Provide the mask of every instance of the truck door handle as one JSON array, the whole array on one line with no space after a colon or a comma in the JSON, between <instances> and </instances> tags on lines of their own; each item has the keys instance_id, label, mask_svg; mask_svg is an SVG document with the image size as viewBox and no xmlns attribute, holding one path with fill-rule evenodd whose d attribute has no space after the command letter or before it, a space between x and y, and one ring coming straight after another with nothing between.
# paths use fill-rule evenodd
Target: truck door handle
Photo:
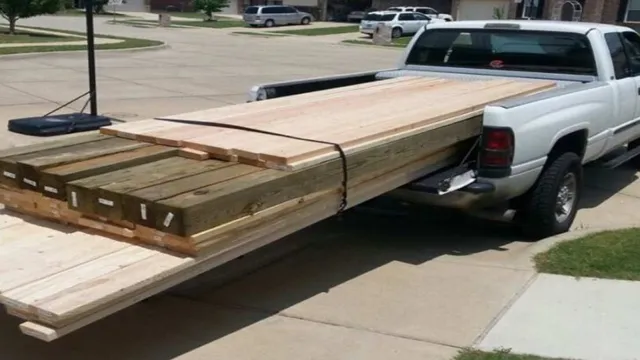
<instances>
[{"instance_id":1,"label":"truck door handle","mask_svg":"<svg viewBox=\"0 0 640 360\"><path fill-rule=\"evenodd\" d=\"M638 95L640 95L640 88L638 88Z\"/></svg>"}]
</instances>

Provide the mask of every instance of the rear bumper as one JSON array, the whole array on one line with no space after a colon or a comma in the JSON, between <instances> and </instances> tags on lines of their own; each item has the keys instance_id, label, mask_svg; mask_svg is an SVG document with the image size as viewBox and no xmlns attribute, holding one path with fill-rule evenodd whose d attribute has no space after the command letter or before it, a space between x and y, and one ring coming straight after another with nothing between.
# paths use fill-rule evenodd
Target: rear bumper
<instances>
[{"instance_id":1,"label":"rear bumper","mask_svg":"<svg viewBox=\"0 0 640 360\"><path fill-rule=\"evenodd\" d=\"M360 31L361 33L370 35L374 33L375 32L375 28L360 28Z\"/></svg>"},{"instance_id":2,"label":"rear bumper","mask_svg":"<svg viewBox=\"0 0 640 360\"><path fill-rule=\"evenodd\" d=\"M441 195L432 187L422 186L421 181L418 181L388 193L388 196L407 202L424 204L435 206L471 211L505 204L510 200L525 193L535 182L543 168L539 167L531 170L501 178L479 178L474 182L458 190Z\"/></svg>"}]
</instances>

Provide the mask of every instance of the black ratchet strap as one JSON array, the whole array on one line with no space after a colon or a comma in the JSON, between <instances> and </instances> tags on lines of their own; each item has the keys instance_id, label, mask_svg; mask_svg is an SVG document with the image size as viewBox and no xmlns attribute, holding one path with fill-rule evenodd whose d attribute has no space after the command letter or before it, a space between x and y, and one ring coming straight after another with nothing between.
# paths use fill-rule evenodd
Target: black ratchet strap
<instances>
[{"instance_id":1,"label":"black ratchet strap","mask_svg":"<svg viewBox=\"0 0 640 360\"><path fill-rule=\"evenodd\" d=\"M192 125L198 125L216 127L252 132L298 140L318 143L322 144L331 145L337 150L341 159L342 167L342 199L338 210L338 214L342 213L347 208L348 194L348 177L347 160L345 152L340 144L326 141L305 138L284 134L236 125L213 122L204 122L200 121L179 119L159 118L153 118L157 120L178 123Z\"/></svg>"}]
</instances>

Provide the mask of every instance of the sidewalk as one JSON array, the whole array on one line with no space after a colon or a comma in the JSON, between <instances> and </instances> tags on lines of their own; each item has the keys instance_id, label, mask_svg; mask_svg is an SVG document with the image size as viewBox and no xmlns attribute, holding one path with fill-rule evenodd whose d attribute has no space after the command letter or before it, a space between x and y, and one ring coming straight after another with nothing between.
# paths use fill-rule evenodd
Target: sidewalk
<instances>
[{"instance_id":1,"label":"sidewalk","mask_svg":"<svg viewBox=\"0 0 640 360\"><path fill-rule=\"evenodd\" d=\"M555 358L590 360L623 360L640 358L640 342L638 338L640 331L640 309L638 305L640 297L640 282L608 280L588 278L578 279L566 276L540 274L526 291L494 326L476 348L489 351L505 347L515 353L533 354Z\"/></svg>"}]
</instances>

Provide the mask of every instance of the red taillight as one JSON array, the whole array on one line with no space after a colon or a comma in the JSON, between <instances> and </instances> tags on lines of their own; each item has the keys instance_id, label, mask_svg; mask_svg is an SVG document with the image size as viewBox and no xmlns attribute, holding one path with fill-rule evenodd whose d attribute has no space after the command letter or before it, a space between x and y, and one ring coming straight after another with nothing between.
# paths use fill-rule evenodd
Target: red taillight
<instances>
[{"instance_id":1,"label":"red taillight","mask_svg":"<svg viewBox=\"0 0 640 360\"><path fill-rule=\"evenodd\" d=\"M480 152L480 166L495 167L506 167L510 166L513 158L514 143L513 132L509 129L497 129L485 128L482 137L482 148Z\"/></svg>"}]
</instances>

